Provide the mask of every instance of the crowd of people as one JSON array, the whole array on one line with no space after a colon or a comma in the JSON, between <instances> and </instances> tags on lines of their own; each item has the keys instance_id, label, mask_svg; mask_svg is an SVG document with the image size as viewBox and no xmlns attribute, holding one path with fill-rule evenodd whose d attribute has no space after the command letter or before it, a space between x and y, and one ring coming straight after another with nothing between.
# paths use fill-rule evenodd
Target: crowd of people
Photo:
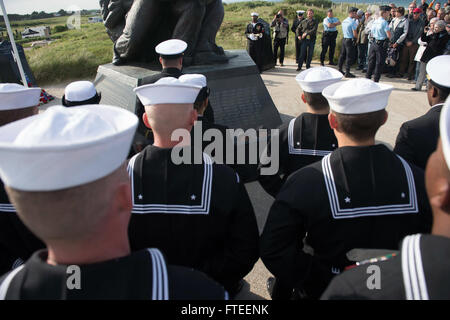
<instances>
[{"instance_id":1,"label":"crowd of people","mask_svg":"<svg viewBox=\"0 0 450 320\"><path fill-rule=\"evenodd\" d=\"M322 48L320 55L320 64L324 66L327 53L329 65L338 65L338 69L348 78L356 77L350 72L352 66L357 63L356 69L362 71L368 79L373 78L376 83L384 72L388 78L404 78L417 83L411 90L420 91L425 81L425 69L427 62L436 56L450 53L450 7L447 1L442 8L440 3L434 1L429 4L422 0L419 7L415 1L411 2L407 10L403 7L397 7L393 3L387 6L381 6L377 11L358 9L350 6L347 18L341 22L333 13L332 9L327 10L327 15L323 21ZM305 11L297 10L297 16L293 23L291 30L295 35L295 39L297 71L301 71L304 63L307 69L311 67L311 61L313 56L319 22L314 17L314 9L307 9L305 18ZM271 25L274 29L274 61L278 60L278 47L281 51L279 58L280 66L283 66L285 47L289 33L289 22L281 9L273 20ZM250 53L256 64L264 53L255 44L262 39L253 37L253 28L247 27L246 33L249 45L253 49ZM341 26L343 37L338 63L335 62L335 51L338 32L337 26ZM251 14L258 19L258 13Z\"/></svg>"},{"instance_id":2,"label":"crowd of people","mask_svg":"<svg viewBox=\"0 0 450 320\"><path fill-rule=\"evenodd\" d=\"M305 70L296 76L307 111L280 127L275 145L270 143L260 159L258 182L275 199L260 237L255 212L240 172L245 163L219 163L214 161L217 150L195 144L196 140L173 134L180 129L191 133L204 121L210 127L226 133L226 128L207 118L210 91L205 75L183 73L183 56L188 44L173 38L155 47L163 69L149 84L134 88L141 105L135 114L117 107L101 105L101 95L89 81L73 82L66 89L62 104L38 113L40 88L27 88L17 84L0 84L0 273L0 299L233 299L240 291L245 277L260 257L273 276L266 281L272 299L449 299L450 202L450 54L430 58L425 67L428 76L427 98L431 108L423 117L402 124L394 150L375 142L375 134L388 119L387 106L393 87L367 79L343 80L344 74L330 67L320 66ZM139 126L145 127L152 136L152 143L140 151L131 147ZM264 158L274 151L279 146L279 170L273 175L261 174L267 163ZM367 285L367 265L383 269L383 284ZM302 40L311 40L312 11L308 11L309 20L297 27ZM351 10L348 21L341 22L357 35L357 25L352 21L357 11ZM178 163L174 162L174 154L189 159L197 157L194 148L201 148L200 159ZM384 249L388 254L377 259L373 254L375 249ZM329 29L338 24L329 15Z\"/></svg>"}]
</instances>

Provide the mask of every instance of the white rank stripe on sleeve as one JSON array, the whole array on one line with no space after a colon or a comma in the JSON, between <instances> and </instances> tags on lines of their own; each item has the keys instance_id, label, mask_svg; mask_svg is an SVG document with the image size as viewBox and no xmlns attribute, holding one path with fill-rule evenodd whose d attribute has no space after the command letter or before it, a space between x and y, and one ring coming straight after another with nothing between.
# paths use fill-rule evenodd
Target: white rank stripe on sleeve
<instances>
[{"instance_id":1,"label":"white rank stripe on sleeve","mask_svg":"<svg viewBox=\"0 0 450 320\"><path fill-rule=\"evenodd\" d=\"M12 204L4 203L0 203L0 212L12 213L16 213L16 210Z\"/></svg>"},{"instance_id":2,"label":"white rank stripe on sleeve","mask_svg":"<svg viewBox=\"0 0 450 320\"><path fill-rule=\"evenodd\" d=\"M335 181L330 162L331 154L322 158L322 168L333 218L336 219L352 218L366 216L379 216L383 215L406 214L418 213L417 197L414 178L409 164L399 156L397 157L400 159L405 171L409 192L409 203L405 204L389 205L358 207L346 209L341 209L339 201L339 196L337 192Z\"/></svg>"},{"instance_id":3,"label":"white rank stripe on sleeve","mask_svg":"<svg viewBox=\"0 0 450 320\"><path fill-rule=\"evenodd\" d=\"M168 278L168 274L166 264L162 254L158 249L147 249L148 253L149 252L152 263L152 300L169 300Z\"/></svg>"},{"instance_id":4,"label":"white rank stripe on sleeve","mask_svg":"<svg viewBox=\"0 0 450 320\"><path fill-rule=\"evenodd\" d=\"M402 257L402 271L405 290L405 295L407 300L429 300L429 299L425 276L423 268L420 246L420 241L421 235L418 234L414 235L408 236L403 240L401 253Z\"/></svg>"},{"instance_id":5,"label":"white rank stripe on sleeve","mask_svg":"<svg viewBox=\"0 0 450 320\"><path fill-rule=\"evenodd\" d=\"M10 284L14 278L24 267L24 265L22 265L20 266L9 273L9 274L4 280L0 286L0 300L5 300L7 292L9 288Z\"/></svg>"},{"instance_id":6,"label":"white rank stripe on sleeve","mask_svg":"<svg viewBox=\"0 0 450 320\"><path fill-rule=\"evenodd\" d=\"M135 161L139 154L130 159L128 166L128 171L131 181L133 205L132 214L149 214L153 213L174 214L201 214L208 215L210 209L213 172L213 160L207 155L203 153L204 167L204 174L203 178L201 202L200 205L178 205L156 204L135 204L135 193L134 186L135 180L134 169Z\"/></svg>"},{"instance_id":7,"label":"white rank stripe on sleeve","mask_svg":"<svg viewBox=\"0 0 450 320\"><path fill-rule=\"evenodd\" d=\"M296 148L294 144L294 127L296 118L295 118L290 121L288 129L288 138L289 154L301 155L320 156L325 156L331 153L333 151L308 149Z\"/></svg>"}]
</instances>

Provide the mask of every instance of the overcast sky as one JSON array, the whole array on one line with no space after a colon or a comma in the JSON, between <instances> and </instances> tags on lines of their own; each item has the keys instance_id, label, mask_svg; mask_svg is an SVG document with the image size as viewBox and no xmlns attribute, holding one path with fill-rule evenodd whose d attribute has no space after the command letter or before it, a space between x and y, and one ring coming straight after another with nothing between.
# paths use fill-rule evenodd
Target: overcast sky
<instances>
[{"instance_id":1,"label":"overcast sky","mask_svg":"<svg viewBox=\"0 0 450 320\"><path fill-rule=\"evenodd\" d=\"M35 11L56 12L61 9L68 10L72 6L77 6L82 9L99 9L99 0L3 0L7 11L10 14L16 13L19 14L29 14Z\"/></svg>"}]
</instances>

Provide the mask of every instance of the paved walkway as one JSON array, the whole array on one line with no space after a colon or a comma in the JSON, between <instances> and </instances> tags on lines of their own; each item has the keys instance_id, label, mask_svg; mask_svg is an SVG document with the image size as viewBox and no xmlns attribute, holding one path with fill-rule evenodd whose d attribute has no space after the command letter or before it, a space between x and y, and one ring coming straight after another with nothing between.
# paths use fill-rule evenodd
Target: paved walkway
<instances>
[{"instance_id":1,"label":"paved walkway","mask_svg":"<svg viewBox=\"0 0 450 320\"><path fill-rule=\"evenodd\" d=\"M380 129L376 139L391 146L395 145L395 139L402 123L419 116L425 113L429 108L427 98L425 92L414 92L409 89L414 86L412 82L401 79L391 79L382 77L380 82L392 84L395 88L390 97L387 109L389 116L387 123ZM301 89L295 80L297 74L295 61L286 59L284 67L277 67L267 71L262 74L263 79L277 108L282 116L282 121L288 121L290 118L295 117L306 110L306 106L301 99ZM270 299L266 289L266 280L270 275L260 259L250 274L245 278L246 282L244 288L237 298L240 299ZM246 186L252 200L257 217L259 229L262 231L273 199L256 183L251 183ZM63 83L57 85L44 87L48 92L58 98L61 98L64 93L64 88L67 83ZM55 99L50 105L60 104L60 99ZM354 74L359 77L364 77L360 72L355 71ZM46 109L48 105L42 108ZM312 65L317 66L314 62Z\"/></svg>"}]
</instances>

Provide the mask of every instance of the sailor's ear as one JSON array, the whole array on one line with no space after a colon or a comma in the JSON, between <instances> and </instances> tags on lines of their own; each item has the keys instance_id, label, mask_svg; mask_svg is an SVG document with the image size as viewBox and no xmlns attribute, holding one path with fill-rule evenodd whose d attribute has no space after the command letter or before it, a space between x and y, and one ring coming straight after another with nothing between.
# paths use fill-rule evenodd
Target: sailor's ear
<instances>
[{"instance_id":1,"label":"sailor's ear","mask_svg":"<svg viewBox=\"0 0 450 320\"><path fill-rule=\"evenodd\" d=\"M328 115L328 118L331 129L336 130L338 129L338 123L336 115L332 112L331 111Z\"/></svg>"},{"instance_id":2,"label":"sailor's ear","mask_svg":"<svg viewBox=\"0 0 450 320\"><path fill-rule=\"evenodd\" d=\"M302 101L306 104L306 100L303 92L301 96Z\"/></svg>"},{"instance_id":3,"label":"sailor's ear","mask_svg":"<svg viewBox=\"0 0 450 320\"><path fill-rule=\"evenodd\" d=\"M145 111L142 116L142 119L144 123L147 128L151 129L151 126L149 122L148 117Z\"/></svg>"}]
</instances>

